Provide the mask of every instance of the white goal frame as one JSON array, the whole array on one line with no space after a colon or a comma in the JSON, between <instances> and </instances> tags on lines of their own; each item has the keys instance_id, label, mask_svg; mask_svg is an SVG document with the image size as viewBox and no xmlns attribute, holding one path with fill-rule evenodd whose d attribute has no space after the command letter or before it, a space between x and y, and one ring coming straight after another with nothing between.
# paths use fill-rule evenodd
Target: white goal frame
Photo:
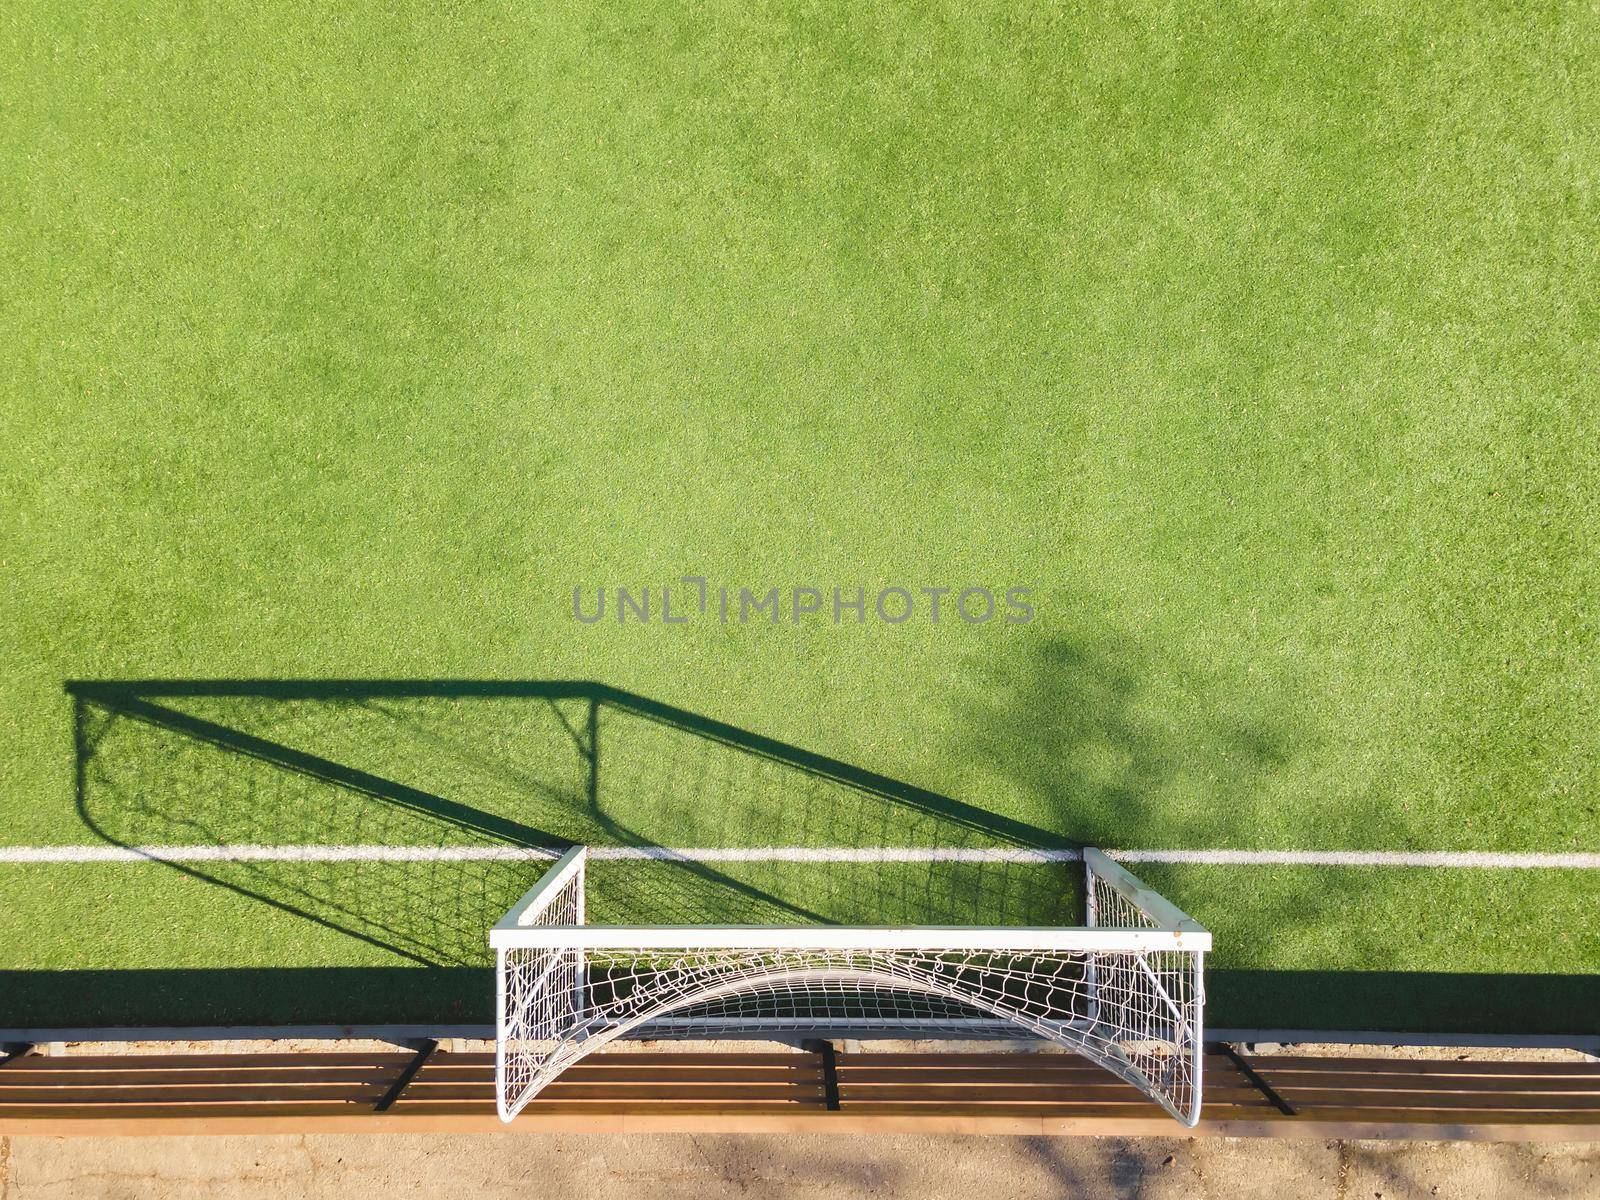
<instances>
[{"instance_id":1,"label":"white goal frame","mask_svg":"<svg viewBox=\"0 0 1600 1200\"><path fill-rule=\"evenodd\" d=\"M1008 1035L1038 1038L1073 1050L1141 1090L1187 1126L1199 1122L1203 1049L1203 961L1212 937L1202 926L1096 849L1084 849L1087 924L1078 927L884 926L602 926L585 924L585 846L565 852L490 932L497 977L496 1087L499 1115L507 1122L572 1063L621 1036L765 1036L791 1040L819 1034L917 1038Z\"/></svg>"}]
</instances>

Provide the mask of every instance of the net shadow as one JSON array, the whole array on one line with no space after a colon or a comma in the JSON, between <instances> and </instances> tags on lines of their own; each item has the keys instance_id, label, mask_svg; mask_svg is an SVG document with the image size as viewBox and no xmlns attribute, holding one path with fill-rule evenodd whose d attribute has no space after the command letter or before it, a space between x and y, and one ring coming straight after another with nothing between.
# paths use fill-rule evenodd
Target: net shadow
<instances>
[{"instance_id":1,"label":"net shadow","mask_svg":"<svg viewBox=\"0 0 1600 1200\"><path fill-rule=\"evenodd\" d=\"M598 760L590 815L614 846L725 851L721 857L643 861L591 860L591 922L623 924L1061 925L1081 921L1081 869L1068 862L1027 860L1028 853L1063 846L1041 830L690 714L611 691L597 705ZM759 853L777 848L791 856L775 862Z\"/></svg>"},{"instance_id":2,"label":"net shadow","mask_svg":"<svg viewBox=\"0 0 1600 1200\"><path fill-rule=\"evenodd\" d=\"M107 843L128 848L182 848L163 857L170 868L426 966L487 967L487 931L567 845L593 846L589 921L640 924L1071 924L1081 912L1075 872L1062 862L874 861L872 853L1041 848L1052 843L1041 831L734 727L598 684L459 681L130 681L69 684L74 707L78 807L85 824ZM739 861L738 851L795 850L789 861ZM828 852L865 851L862 861L826 861ZM732 851L727 855L673 854L670 849Z\"/></svg>"},{"instance_id":3,"label":"net shadow","mask_svg":"<svg viewBox=\"0 0 1600 1200\"><path fill-rule=\"evenodd\" d=\"M291 714L245 697L202 706L102 694L77 698L78 794L82 819L106 841L127 848L179 848L189 857L165 859L171 869L248 896L416 963L434 966L487 966L486 931L520 895L539 861L478 859L473 853L544 852L561 839L524 819L530 806L519 792L536 768L543 792L576 808L588 772L581 760L520 763L516 772L485 772L481 762L444 755L437 741L452 732L450 707L432 705L430 739L349 697L300 701ZM424 774L406 763L426 747L446 760ZM297 848L318 851L321 858L277 859ZM473 713L480 726L494 726L496 713ZM538 713L520 712L519 724L539 724ZM209 849L217 858L195 859ZM473 802L450 798L466 792Z\"/></svg>"}]
</instances>

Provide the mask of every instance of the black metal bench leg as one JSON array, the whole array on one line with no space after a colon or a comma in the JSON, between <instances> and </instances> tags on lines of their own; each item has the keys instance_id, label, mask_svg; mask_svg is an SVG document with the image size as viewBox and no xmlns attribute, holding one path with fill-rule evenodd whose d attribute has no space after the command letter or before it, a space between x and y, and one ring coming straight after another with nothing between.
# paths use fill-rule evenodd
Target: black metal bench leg
<instances>
[{"instance_id":1,"label":"black metal bench leg","mask_svg":"<svg viewBox=\"0 0 1600 1200\"><path fill-rule=\"evenodd\" d=\"M1263 1095L1270 1102L1285 1116L1296 1116L1296 1111L1247 1061L1231 1043L1215 1043L1214 1048L1226 1057Z\"/></svg>"},{"instance_id":2,"label":"black metal bench leg","mask_svg":"<svg viewBox=\"0 0 1600 1200\"><path fill-rule=\"evenodd\" d=\"M437 1048L438 1042L432 1039L425 1039L419 1043L416 1055L402 1070L390 1087L374 1107L374 1112L384 1112L391 1108Z\"/></svg>"},{"instance_id":3,"label":"black metal bench leg","mask_svg":"<svg viewBox=\"0 0 1600 1200\"><path fill-rule=\"evenodd\" d=\"M822 1067L825 1108L830 1111L837 1111L841 1108L838 1084L836 1054L831 1042L823 1039L808 1039L802 1042L802 1049L819 1055Z\"/></svg>"}]
</instances>

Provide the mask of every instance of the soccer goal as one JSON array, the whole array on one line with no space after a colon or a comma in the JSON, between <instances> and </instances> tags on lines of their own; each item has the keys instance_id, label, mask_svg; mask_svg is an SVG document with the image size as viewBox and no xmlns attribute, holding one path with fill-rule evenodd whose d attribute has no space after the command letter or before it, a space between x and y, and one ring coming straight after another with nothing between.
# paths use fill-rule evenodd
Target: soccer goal
<instances>
[{"instance_id":1,"label":"soccer goal","mask_svg":"<svg viewBox=\"0 0 1600 1200\"><path fill-rule=\"evenodd\" d=\"M1210 933L1099 851L1084 850L1087 924L1082 927L759 925L606 926L585 923L586 848L566 852L490 932L497 963L497 1099L501 1119L509 1121L565 1068L618 1037L768 1037L789 1040L812 1036L935 1038L1030 1036L1071 1049L1142 1090L1180 1121L1193 1126L1200 1114L1204 953L1210 948Z\"/></svg>"}]
</instances>

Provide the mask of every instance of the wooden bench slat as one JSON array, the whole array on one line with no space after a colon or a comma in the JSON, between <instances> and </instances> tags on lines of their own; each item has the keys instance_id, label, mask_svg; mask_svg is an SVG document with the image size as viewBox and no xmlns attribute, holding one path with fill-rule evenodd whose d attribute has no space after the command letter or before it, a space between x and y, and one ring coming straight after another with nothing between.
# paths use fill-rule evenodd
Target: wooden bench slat
<instances>
[{"instance_id":1,"label":"wooden bench slat","mask_svg":"<svg viewBox=\"0 0 1600 1200\"><path fill-rule=\"evenodd\" d=\"M124 1068L136 1069L145 1063L180 1070L203 1070L261 1066L279 1066L301 1069L358 1065L403 1066L411 1061L415 1053L407 1050L382 1051L307 1052L285 1051L226 1054L181 1053L66 1055L24 1055L8 1062L0 1073L46 1070L87 1071ZM635 1069L644 1066L660 1070L712 1066L732 1068L802 1065L814 1061L814 1056L799 1051L775 1053L661 1052L612 1052L606 1049L583 1060L583 1066L604 1069ZM493 1053L440 1051L435 1060L457 1066L493 1068L495 1060Z\"/></svg>"},{"instance_id":2,"label":"wooden bench slat","mask_svg":"<svg viewBox=\"0 0 1600 1200\"><path fill-rule=\"evenodd\" d=\"M841 1101L846 1104L880 1098L892 1094L947 1104L963 1104L977 1109L1003 1098L1036 1098L1042 1101L1076 1103L1105 1101L1119 1103L1149 1101L1142 1093L1134 1089L1097 1088L1093 1089L1040 1087L1025 1085L1001 1085L980 1090L966 1090L955 1088L928 1089L915 1085L900 1085L885 1083L852 1088L841 1088ZM1271 1103L1261 1092L1240 1089L1225 1093L1206 1092L1206 1103L1258 1105Z\"/></svg>"},{"instance_id":3,"label":"wooden bench slat","mask_svg":"<svg viewBox=\"0 0 1600 1200\"><path fill-rule=\"evenodd\" d=\"M1028 1066L978 1072L957 1068L942 1070L928 1068L905 1072L895 1067L856 1067L848 1070L842 1069L838 1072L841 1083L889 1081L934 1085L957 1083L984 1086L993 1083L1018 1082L1047 1082L1056 1086L1092 1086L1114 1084L1124 1087L1132 1087L1107 1071L1075 1073L1040 1072Z\"/></svg>"},{"instance_id":4,"label":"wooden bench slat","mask_svg":"<svg viewBox=\"0 0 1600 1200\"><path fill-rule=\"evenodd\" d=\"M1600 1062L1541 1062L1490 1060L1350 1058L1311 1056L1267 1056L1245 1055L1246 1060L1257 1072L1334 1073L1353 1072L1376 1075L1437 1074L1471 1076L1559 1077L1564 1076L1600 1077Z\"/></svg>"},{"instance_id":5,"label":"wooden bench slat","mask_svg":"<svg viewBox=\"0 0 1600 1200\"><path fill-rule=\"evenodd\" d=\"M1142 1104L987 1104L980 1109L971 1109L960 1104L920 1104L892 1099L843 1106L842 1111L855 1117L956 1117L1057 1117L1110 1118L1147 1117L1166 1122L1173 1120L1157 1103L1147 1101ZM1182 1128L1174 1123L1173 1131ZM1276 1109L1263 1109L1264 1114ZM1255 1114L1250 1120L1258 1120Z\"/></svg>"},{"instance_id":6,"label":"wooden bench slat","mask_svg":"<svg viewBox=\"0 0 1600 1200\"><path fill-rule=\"evenodd\" d=\"M908 1068L927 1067L938 1068L961 1067L980 1069L1013 1065L1022 1062L1047 1068L1103 1071L1099 1065L1077 1054L1055 1053L965 1052L946 1054L931 1052L876 1052L855 1051L837 1053L838 1063L865 1066L898 1066ZM1217 1062L1226 1062L1226 1058L1215 1056Z\"/></svg>"},{"instance_id":7,"label":"wooden bench slat","mask_svg":"<svg viewBox=\"0 0 1600 1200\"><path fill-rule=\"evenodd\" d=\"M646 1099L726 1100L733 1102L749 1099L782 1099L799 1096L820 1097L820 1084L808 1086L793 1084L716 1084L699 1087L686 1087L675 1083L598 1085L579 1082L563 1082L559 1077L529 1103L537 1104L549 1100L581 1099L626 1101ZM485 1094L481 1089L445 1085L428 1090L413 1097L408 1088L396 1105L403 1105L414 1099L471 1098ZM493 1098L492 1088L487 1094Z\"/></svg>"},{"instance_id":8,"label":"wooden bench slat","mask_svg":"<svg viewBox=\"0 0 1600 1200\"><path fill-rule=\"evenodd\" d=\"M100 1086L111 1087L148 1085L191 1086L195 1085L302 1084L358 1084L394 1079L396 1067L386 1064L362 1067L330 1068L308 1071L292 1071L275 1068L248 1068L238 1071L200 1072L175 1072L156 1070L121 1071L100 1073L66 1072L0 1073L0 1093L49 1090L64 1087Z\"/></svg>"},{"instance_id":9,"label":"wooden bench slat","mask_svg":"<svg viewBox=\"0 0 1600 1200\"><path fill-rule=\"evenodd\" d=\"M255 1067L280 1067L290 1069L313 1069L344 1066L402 1066L415 1056L408 1052L347 1052L337 1053L281 1051L269 1053L215 1054L23 1055L0 1068L0 1077L35 1071L98 1071L122 1069L159 1069L208 1071Z\"/></svg>"},{"instance_id":10,"label":"wooden bench slat","mask_svg":"<svg viewBox=\"0 0 1600 1200\"><path fill-rule=\"evenodd\" d=\"M1392 1108L1361 1105L1354 1107L1311 1107L1296 1111L1307 1120L1349 1122L1393 1122L1414 1125L1453 1125L1470 1126L1493 1125L1542 1124L1585 1126L1600 1132L1600 1115L1593 1112L1566 1112Z\"/></svg>"},{"instance_id":11,"label":"wooden bench slat","mask_svg":"<svg viewBox=\"0 0 1600 1200\"><path fill-rule=\"evenodd\" d=\"M821 1063L811 1062L789 1067L759 1067L743 1069L725 1069L709 1066L673 1071L654 1071L641 1065L625 1071L600 1071L588 1069L588 1063L581 1061L562 1073L562 1078L579 1079L590 1082L681 1082L685 1083L814 1081L822 1079ZM436 1066L431 1063L425 1063L410 1085L416 1087L441 1082L493 1082L494 1072L475 1069L460 1070L446 1065Z\"/></svg>"},{"instance_id":12,"label":"wooden bench slat","mask_svg":"<svg viewBox=\"0 0 1600 1200\"><path fill-rule=\"evenodd\" d=\"M1028 1087L1062 1093L1123 1093L1137 1095L1142 1093L1131 1084L1112 1076L1086 1080L1041 1079L1023 1074L1011 1077L973 1079L956 1076L933 1080L885 1071L866 1076L858 1075L838 1081L842 1090L867 1089L878 1086L917 1087L932 1094L947 1095L953 1092L969 1091L974 1095L982 1095L1002 1087ZM1205 1084L1206 1094L1222 1097L1234 1094L1261 1095L1260 1090L1246 1082L1209 1080Z\"/></svg>"},{"instance_id":13,"label":"wooden bench slat","mask_svg":"<svg viewBox=\"0 0 1600 1200\"><path fill-rule=\"evenodd\" d=\"M1348 1089L1299 1089L1283 1094L1292 1107L1309 1109L1323 1107L1367 1107L1391 1109L1461 1109L1514 1111L1537 1110L1600 1113L1600 1097L1587 1096L1444 1093L1423 1089L1405 1093L1364 1091Z\"/></svg>"},{"instance_id":14,"label":"wooden bench slat","mask_svg":"<svg viewBox=\"0 0 1600 1200\"><path fill-rule=\"evenodd\" d=\"M857 1062L837 1061L838 1077L843 1078L890 1073L900 1078L925 1078L931 1080L957 1075L967 1078L1009 1078L1019 1074L1031 1078L1051 1078L1065 1082L1100 1080L1117 1077L1102 1069L1055 1070L1024 1062L979 1070L972 1067L905 1067L893 1062L878 1064L861 1064Z\"/></svg>"},{"instance_id":15,"label":"wooden bench slat","mask_svg":"<svg viewBox=\"0 0 1600 1200\"><path fill-rule=\"evenodd\" d=\"M804 1112L827 1113L821 1097L788 1101L755 1100L731 1104L701 1100L659 1101L653 1103L600 1101L578 1099L558 1101L535 1100L523 1111L525 1116L536 1120L541 1117L568 1114L586 1114L602 1117L614 1115L724 1115L734 1120L745 1114L774 1114ZM410 1104L398 1104L390 1112L403 1116L494 1113L494 1104L469 1101L429 1100Z\"/></svg>"},{"instance_id":16,"label":"wooden bench slat","mask_svg":"<svg viewBox=\"0 0 1600 1200\"><path fill-rule=\"evenodd\" d=\"M251 1103L325 1099L351 1103L373 1103L384 1093L382 1084L370 1086L330 1085L324 1087L287 1085L246 1085L227 1087L208 1084L196 1084L184 1087L160 1086L136 1086L108 1089L86 1084L80 1087L23 1093L0 1092L0 1104L12 1107L30 1104L49 1105L81 1103L128 1104L161 1102L188 1103L199 1101Z\"/></svg>"},{"instance_id":17,"label":"wooden bench slat","mask_svg":"<svg viewBox=\"0 0 1600 1200\"><path fill-rule=\"evenodd\" d=\"M608 1049L591 1055L582 1060L582 1065L599 1068L606 1067L633 1068L644 1066L669 1068L714 1066L723 1067L774 1067L805 1063L815 1057L799 1051L779 1053L657 1052L614 1052ZM480 1058L492 1066L494 1055L463 1055L450 1055L453 1061L461 1062Z\"/></svg>"},{"instance_id":18,"label":"wooden bench slat","mask_svg":"<svg viewBox=\"0 0 1600 1200\"><path fill-rule=\"evenodd\" d=\"M980 1094L954 1094L926 1089L914 1085L900 1086L886 1084L841 1091L841 1104L846 1107L889 1101L955 1106L975 1111L1010 1102L1023 1102L1075 1107L1083 1105L1154 1106L1154 1101L1132 1088L1117 1092L1109 1090L1084 1091L1004 1085L986 1089ZM1255 1097L1237 1095L1229 1098L1226 1103L1246 1107L1270 1107L1270 1101L1257 1092Z\"/></svg>"},{"instance_id":19,"label":"wooden bench slat","mask_svg":"<svg viewBox=\"0 0 1600 1200\"><path fill-rule=\"evenodd\" d=\"M821 1080L806 1083L682 1086L674 1084L598 1084L574 1081L552 1083L534 1099L533 1103L546 1096L568 1096L580 1088L585 1094L597 1097L624 1095L642 1090L654 1090L666 1095L700 1098L739 1094L747 1089L761 1089L776 1092L821 1095ZM444 1083L421 1089L406 1088L397 1103L439 1099L495 1098L494 1084Z\"/></svg>"},{"instance_id":20,"label":"wooden bench slat","mask_svg":"<svg viewBox=\"0 0 1600 1200\"><path fill-rule=\"evenodd\" d=\"M113 1106L86 1104L16 1107L0 1105L0 1120L40 1118L55 1120L189 1119L211 1116L274 1118L296 1116L314 1119L343 1115L371 1115L370 1104L345 1104L315 1103L299 1101L268 1105L251 1104L196 1103L191 1105L159 1103Z\"/></svg>"},{"instance_id":21,"label":"wooden bench slat","mask_svg":"<svg viewBox=\"0 0 1600 1200\"><path fill-rule=\"evenodd\" d=\"M87 1092L76 1096L64 1096L18 1103L11 1099L0 1099L0 1121L7 1117L24 1117L33 1113L48 1114L64 1108L92 1108L109 1113L140 1110L152 1106L190 1109L199 1106L227 1107L232 1111L253 1111L272 1112L286 1106L314 1106L320 1111L373 1112L378 1095L307 1094L288 1092L268 1097L239 1096L235 1093L196 1093L185 1096L162 1094L143 1097L111 1097Z\"/></svg>"},{"instance_id":22,"label":"wooden bench slat","mask_svg":"<svg viewBox=\"0 0 1600 1200\"><path fill-rule=\"evenodd\" d=\"M101 1087L88 1082L76 1086L33 1090L0 1089L0 1103L16 1106L31 1103L58 1103L75 1099L94 1098L110 1102L135 1102L170 1097L177 1103L199 1096L256 1098L266 1100L289 1096L312 1098L327 1096L378 1099L387 1087L389 1081L378 1081L372 1084L337 1084L315 1085L267 1084L222 1085L196 1082L185 1086L151 1085L130 1085L122 1087Z\"/></svg>"},{"instance_id":23,"label":"wooden bench slat","mask_svg":"<svg viewBox=\"0 0 1600 1200\"><path fill-rule=\"evenodd\" d=\"M1356 1072L1307 1074L1263 1073L1263 1077L1270 1085L1286 1095L1308 1088L1339 1088L1375 1092L1431 1091L1472 1093L1486 1095L1509 1094L1591 1095L1600 1097L1600 1078L1556 1077L1520 1079L1504 1076L1478 1077L1446 1075L1368 1075Z\"/></svg>"}]
</instances>

